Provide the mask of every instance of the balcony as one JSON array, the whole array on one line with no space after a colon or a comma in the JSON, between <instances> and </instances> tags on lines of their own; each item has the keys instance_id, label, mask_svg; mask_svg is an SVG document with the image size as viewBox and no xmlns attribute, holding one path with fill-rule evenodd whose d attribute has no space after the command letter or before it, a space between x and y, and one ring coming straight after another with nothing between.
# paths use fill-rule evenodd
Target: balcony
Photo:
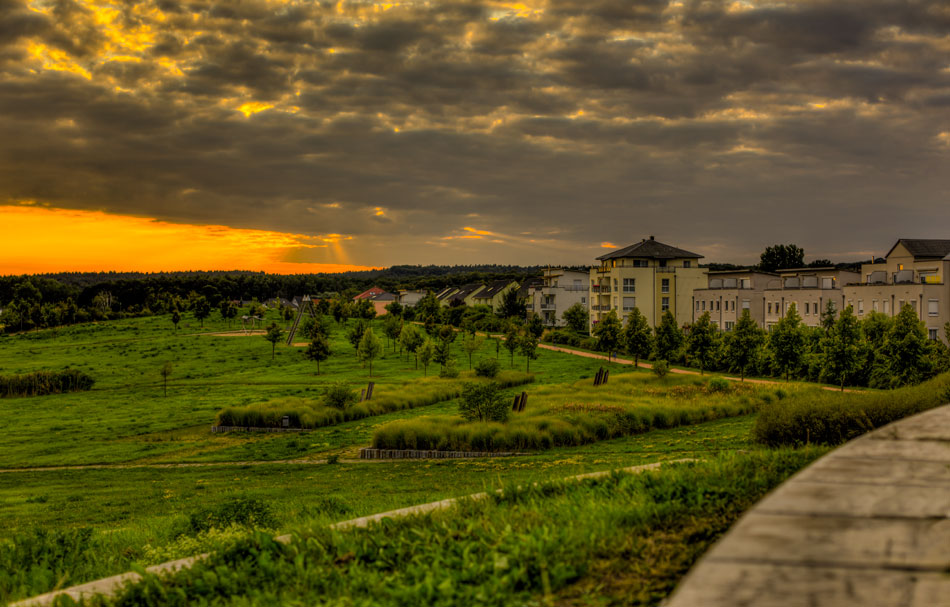
<instances>
[{"instance_id":1,"label":"balcony","mask_svg":"<svg viewBox=\"0 0 950 607\"><path fill-rule=\"evenodd\" d=\"M555 310L556 308L556 304L554 303L544 303L540 304L540 306L541 311L548 310Z\"/></svg>"},{"instance_id":2,"label":"balcony","mask_svg":"<svg viewBox=\"0 0 950 607\"><path fill-rule=\"evenodd\" d=\"M675 273L676 269L675 267L659 267L659 266L655 268L655 269L657 273Z\"/></svg>"}]
</instances>

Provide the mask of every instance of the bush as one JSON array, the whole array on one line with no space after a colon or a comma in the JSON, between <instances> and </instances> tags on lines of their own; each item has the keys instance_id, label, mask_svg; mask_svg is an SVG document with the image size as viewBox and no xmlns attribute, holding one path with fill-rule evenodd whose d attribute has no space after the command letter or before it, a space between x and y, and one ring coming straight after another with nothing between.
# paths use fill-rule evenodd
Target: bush
<instances>
[{"instance_id":1,"label":"bush","mask_svg":"<svg viewBox=\"0 0 950 607\"><path fill-rule=\"evenodd\" d=\"M500 370L500 362L495 358L483 358L475 366L475 375L479 377L494 378L497 376Z\"/></svg>"},{"instance_id":2,"label":"bush","mask_svg":"<svg viewBox=\"0 0 950 607\"><path fill-rule=\"evenodd\" d=\"M37 396L90 390L96 381L90 375L78 370L69 368L59 371L39 371L22 375L0 376L0 397Z\"/></svg>"},{"instance_id":3,"label":"bush","mask_svg":"<svg viewBox=\"0 0 950 607\"><path fill-rule=\"evenodd\" d=\"M601 351L596 338L584 338L579 341L578 347L585 350L596 351Z\"/></svg>"},{"instance_id":4,"label":"bush","mask_svg":"<svg viewBox=\"0 0 950 607\"><path fill-rule=\"evenodd\" d=\"M357 401L357 395L348 385L342 382L334 382L327 387L324 397L326 406L341 410L345 409L349 406Z\"/></svg>"},{"instance_id":5,"label":"bush","mask_svg":"<svg viewBox=\"0 0 950 607\"><path fill-rule=\"evenodd\" d=\"M462 391L462 398L459 404L459 411L463 418L470 421L491 421L502 422L507 419L510 408L501 393L499 385L495 382L481 383L466 383Z\"/></svg>"},{"instance_id":6,"label":"bush","mask_svg":"<svg viewBox=\"0 0 950 607\"><path fill-rule=\"evenodd\" d=\"M950 399L950 374L944 374L917 386L907 387L885 392L853 393L846 394L817 390L795 396L780 397L774 405L762 408L753 429L753 437L757 442L770 446L817 444L834 445L842 443L896 420L947 403Z\"/></svg>"},{"instance_id":7,"label":"bush","mask_svg":"<svg viewBox=\"0 0 950 607\"><path fill-rule=\"evenodd\" d=\"M252 498L238 497L228 500L216 506L193 513L189 518L189 530L193 533L205 532L212 528L221 529L232 526L275 528L278 523L270 508L261 500Z\"/></svg>"},{"instance_id":8,"label":"bush","mask_svg":"<svg viewBox=\"0 0 950 607\"><path fill-rule=\"evenodd\" d=\"M545 333L542 339L543 342L561 345L566 345L576 347L581 346L582 340L576 333L569 329L558 329Z\"/></svg>"},{"instance_id":9,"label":"bush","mask_svg":"<svg viewBox=\"0 0 950 607\"><path fill-rule=\"evenodd\" d=\"M440 369L439 377L442 378L453 379L459 377L460 373L459 369L455 365L450 363Z\"/></svg>"},{"instance_id":10,"label":"bush","mask_svg":"<svg viewBox=\"0 0 950 607\"><path fill-rule=\"evenodd\" d=\"M731 385L729 381L725 379L721 378L711 378L708 383L707 386L710 392L727 392L731 390Z\"/></svg>"},{"instance_id":11,"label":"bush","mask_svg":"<svg viewBox=\"0 0 950 607\"><path fill-rule=\"evenodd\" d=\"M669 372L669 366L667 362L663 360L657 360L652 363L652 370L653 374L660 378L665 377Z\"/></svg>"}]
</instances>

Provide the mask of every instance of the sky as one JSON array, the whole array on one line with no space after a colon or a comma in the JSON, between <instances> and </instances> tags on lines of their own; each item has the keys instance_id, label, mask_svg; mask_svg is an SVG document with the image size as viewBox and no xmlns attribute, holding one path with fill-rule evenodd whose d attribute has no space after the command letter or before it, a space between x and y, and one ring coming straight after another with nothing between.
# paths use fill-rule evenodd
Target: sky
<instances>
[{"instance_id":1,"label":"sky","mask_svg":"<svg viewBox=\"0 0 950 607\"><path fill-rule=\"evenodd\" d=\"M847 261L885 254L897 238L948 238L950 231L950 4L943 0L837 0L743 1L585 0L404 2L0 0L0 274L70 270L248 269L293 273L408 264L591 264L598 255L649 237L704 255L707 261L750 263L771 243L796 243L807 257Z\"/></svg>"}]
</instances>

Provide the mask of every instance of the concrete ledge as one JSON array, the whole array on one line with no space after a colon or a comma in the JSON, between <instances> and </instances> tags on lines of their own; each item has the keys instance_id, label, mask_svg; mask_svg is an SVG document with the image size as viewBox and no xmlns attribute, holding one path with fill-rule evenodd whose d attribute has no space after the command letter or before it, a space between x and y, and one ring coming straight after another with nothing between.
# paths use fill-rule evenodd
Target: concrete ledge
<instances>
[{"instance_id":1,"label":"concrete ledge","mask_svg":"<svg viewBox=\"0 0 950 607\"><path fill-rule=\"evenodd\" d=\"M399 450L363 448L360 451L360 459L442 459L465 458L494 457L506 457L519 455L515 452L457 451L427 450Z\"/></svg>"},{"instance_id":2,"label":"concrete ledge","mask_svg":"<svg viewBox=\"0 0 950 607\"><path fill-rule=\"evenodd\" d=\"M931 607L950 604L950 404L901 420L847 443L802 470L754 506L691 570L664 604L668 607Z\"/></svg>"}]
</instances>

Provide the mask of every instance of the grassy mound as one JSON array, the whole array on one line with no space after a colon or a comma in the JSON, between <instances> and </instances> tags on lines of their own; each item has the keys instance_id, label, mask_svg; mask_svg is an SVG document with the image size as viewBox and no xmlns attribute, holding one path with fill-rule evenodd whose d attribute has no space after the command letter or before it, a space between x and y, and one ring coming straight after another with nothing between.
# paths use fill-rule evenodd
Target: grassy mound
<instances>
[{"instance_id":1,"label":"grassy mound","mask_svg":"<svg viewBox=\"0 0 950 607\"><path fill-rule=\"evenodd\" d=\"M882 392L840 393L825 391L803 393L771 406L762 408L753 430L755 441L770 446L792 446L812 443L817 444L836 445L894 421L950 402L950 374L944 374L922 384Z\"/></svg>"},{"instance_id":2,"label":"grassy mound","mask_svg":"<svg viewBox=\"0 0 950 607\"><path fill-rule=\"evenodd\" d=\"M138 606L202 604L227 605L267 604L426 605L477 605L554 604L557 598L606 577L633 576L636 582L623 589L622 603L634 605L654 604L669 592L697 557L757 499L821 453L818 449L776 451L721 457L711 462L675 465L637 475L619 474L580 483L562 482L506 491L495 499L461 504L458 508L417 517L384 521L369 528L337 531L321 528L284 546L267 535L259 533L189 569L163 578L149 575L114 599L93 599L88 603Z\"/></svg>"},{"instance_id":3,"label":"grassy mound","mask_svg":"<svg viewBox=\"0 0 950 607\"><path fill-rule=\"evenodd\" d=\"M467 376L459 379L427 378L395 385L383 385L375 387L373 399L341 408L329 406L323 401L297 397L287 397L242 407L226 407L216 415L216 425L247 427L280 427L283 416L289 417L290 427L311 429L369 417L400 410L426 406L459 397L464 381L489 381L485 379ZM494 380L506 388L533 382L533 376L522 372L503 371Z\"/></svg>"},{"instance_id":4,"label":"grassy mound","mask_svg":"<svg viewBox=\"0 0 950 607\"><path fill-rule=\"evenodd\" d=\"M544 386L530 394L528 408L522 413L513 414L507 422L468 422L456 416L437 416L395 421L378 428L373 438L373 447L383 449L503 451L573 446L660 429L693 424L752 413L756 407L784 397L785 391L745 385L734 385L725 390L700 380L660 380L644 375L629 374L618 377L606 386L592 387L589 380L563 385Z\"/></svg>"}]
</instances>

